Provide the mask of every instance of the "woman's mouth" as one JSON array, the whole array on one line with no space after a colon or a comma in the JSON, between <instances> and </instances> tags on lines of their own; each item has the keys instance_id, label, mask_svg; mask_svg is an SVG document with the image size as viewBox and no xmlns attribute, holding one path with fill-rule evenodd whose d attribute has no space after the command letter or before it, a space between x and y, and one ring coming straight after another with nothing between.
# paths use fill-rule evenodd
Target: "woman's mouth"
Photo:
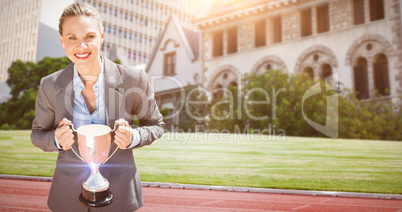
<instances>
[{"instance_id":1,"label":"woman's mouth","mask_svg":"<svg viewBox=\"0 0 402 212\"><path fill-rule=\"evenodd\" d=\"M88 53L77 53L73 55L78 59L87 59L90 55L92 53L86 52Z\"/></svg>"}]
</instances>

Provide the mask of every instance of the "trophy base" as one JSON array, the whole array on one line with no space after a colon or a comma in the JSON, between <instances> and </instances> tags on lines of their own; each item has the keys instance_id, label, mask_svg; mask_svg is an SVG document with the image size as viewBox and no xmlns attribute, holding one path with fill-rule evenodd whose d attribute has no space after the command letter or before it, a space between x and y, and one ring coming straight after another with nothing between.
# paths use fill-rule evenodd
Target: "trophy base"
<instances>
[{"instance_id":1,"label":"trophy base","mask_svg":"<svg viewBox=\"0 0 402 212\"><path fill-rule=\"evenodd\" d=\"M113 194L111 193L109 187L107 190L95 192L90 191L83 189L81 195L80 193L79 199L81 203L88 207L103 207L108 205L112 202L113 198Z\"/></svg>"}]
</instances>

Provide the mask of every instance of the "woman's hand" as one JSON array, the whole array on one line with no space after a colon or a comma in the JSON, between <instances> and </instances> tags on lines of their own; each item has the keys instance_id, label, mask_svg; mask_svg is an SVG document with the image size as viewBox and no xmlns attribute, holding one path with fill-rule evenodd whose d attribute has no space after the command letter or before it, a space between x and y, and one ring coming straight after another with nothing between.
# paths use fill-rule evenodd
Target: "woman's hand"
<instances>
[{"instance_id":1,"label":"woman's hand","mask_svg":"<svg viewBox=\"0 0 402 212\"><path fill-rule=\"evenodd\" d=\"M114 141L119 148L122 149L126 149L132 142L133 135L132 130L132 129L128 123L128 122L123 119L118 119L120 120L115 121L115 124L119 125L119 126L115 132L115 136Z\"/></svg>"},{"instance_id":2,"label":"woman's hand","mask_svg":"<svg viewBox=\"0 0 402 212\"><path fill-rule=\"evenodd\" d=\"M73 144L74 142L74 137L73 132L70 128L69 126L71 123L71 121L65 118L63 118L63 120L59 122L59 124L55 131L55 135L58 141L60 146L65 150L69 150Z\"/></svg>"}]
</instances>

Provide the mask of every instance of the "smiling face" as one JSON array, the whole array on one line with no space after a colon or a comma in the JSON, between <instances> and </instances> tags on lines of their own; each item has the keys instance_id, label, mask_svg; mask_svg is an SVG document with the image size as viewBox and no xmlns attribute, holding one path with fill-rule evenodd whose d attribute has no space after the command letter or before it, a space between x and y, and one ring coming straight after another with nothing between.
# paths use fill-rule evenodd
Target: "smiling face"
<instances>
[{"instance_id":1,"label":"smiling face","mask_svg":"<svg viewBox=\"0 0 402 212\"><path fill-rule=\"evenodd\" d=\"M77 67L78 71L83 70L89 70L95 72L100 70L101 61L100 56L100 47L103 41L104 35L103 30L101 33L100 31L97 20L93 17L82 15L71 17L66 18L63 24L63 33L60 37L61 44L65 50L68 57Z\"/></svg>"}]
</instances>

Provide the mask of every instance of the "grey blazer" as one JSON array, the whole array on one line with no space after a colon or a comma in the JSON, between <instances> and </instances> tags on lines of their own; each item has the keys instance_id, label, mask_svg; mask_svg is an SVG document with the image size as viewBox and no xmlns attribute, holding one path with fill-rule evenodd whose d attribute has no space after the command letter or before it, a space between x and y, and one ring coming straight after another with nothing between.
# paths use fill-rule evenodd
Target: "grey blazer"
<instances>
[{"instance_id":1,"label":"grey blazer","mask_svg":"<svg viewBox=\"0 0 402 212\"><path fill-rule=\"evenodd\" d=\"M83 162L70 150L60 150L55 146L54 132L62 118L73 119L73 70L74 64L70 63L65 69L46 76L41 81L35 105L35 118L32 124L31 142L44 151L59 151L56 167L48 199L48 206L53 211L87 211L86 207L79 202L79 196L82 190L81 185L89 176L90 172L88 166ZM146 73L129 67L118 65L104 57L103 61L105 76L105 106L106 124L113 128L115 120L122 118L131 123L135 114L141 123L138 129L140 133L140 143L133 148L138 148L151 143L162 136L164 123L153 96ZM134 161L132 149L123 150L119 149L100 169L101 174L109 181L111 191L114 196L113 202L104 208L92 209L94 211L135 211L143 205L143 199L140 179ZM111 152L118 146L112 141ZM72 147L78 149L77 140Z\"/></svg>"}]
</instances>

